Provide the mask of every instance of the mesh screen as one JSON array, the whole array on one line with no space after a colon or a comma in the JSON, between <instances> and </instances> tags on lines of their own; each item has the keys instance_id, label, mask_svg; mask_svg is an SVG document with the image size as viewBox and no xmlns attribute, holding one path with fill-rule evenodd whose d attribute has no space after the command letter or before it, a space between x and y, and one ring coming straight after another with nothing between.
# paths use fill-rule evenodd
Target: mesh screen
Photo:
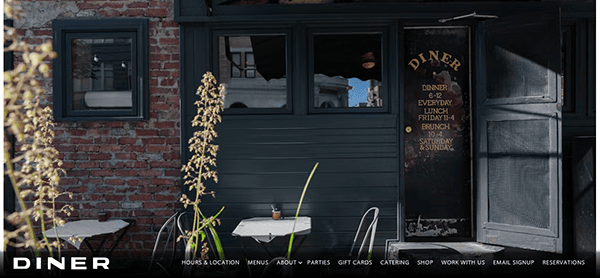
<instances>
[{"instance_id":1,"label":"mesh screen","mask_svg":"<svg viewBox=\"0 0 600 278\"><path fill-rule=\"evenodd\" d=\"M548 124L548 120L530 120L526 121L514 121L492 122L488 123L488 142L489 146L488 169L489 218L491 222L541 228L549 228L550 218L549 196L550 192L549 188L550 184L549 169L550 165Z\"/></svg>"}]
</instances>

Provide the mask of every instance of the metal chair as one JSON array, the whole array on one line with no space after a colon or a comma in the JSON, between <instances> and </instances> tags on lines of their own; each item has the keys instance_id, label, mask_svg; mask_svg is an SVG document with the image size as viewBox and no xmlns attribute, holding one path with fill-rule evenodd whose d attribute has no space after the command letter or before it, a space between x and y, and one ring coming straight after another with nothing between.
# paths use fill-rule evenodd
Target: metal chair
<instances>
[{"instance_id":1,"label":"metal chair","mask_svg":"<svg viewBox=\"0 0 600 278\"><path fill-rule=\"evenodd\" d=\"M154 263L157 254L156 252L158 247L161 242L162 233L166 230L167 239L164 244L161 256L158 260L163 260L170 242L173 240L172 250L170 258L166 267L159 262L155 263L161 268L168 274L167 268L171 267L175 255L177 244L177 238L181 235L185 235L184 229L182 228L181 221L182 216L185 215L186 212L182 210L175 213L165 221L165 222L161 227L156 237L148 270L149 273ZM182 240L184 245L184 247L187 242L184 237Z\"/></svg>"},{"instance_id":2,"label":"metal chair","mask_svg":"<svg viewBox=\"0 0 600 278\"><path fill-rule=\"evenodd\" d=\"M377 225L378 221L379 213L379 207L371 207L363 214L354 238L351 250L350 249L349 256L351 257L355 246L364 220L370 211L374 211L373 219L368 227L365 232L365 235L360 246L357 256L357 260L359 259L363 249L364 245L369 234L371 235L369 247L369 252L367 257L368 261L371 258Z\"/></svg>"}]
</instances>

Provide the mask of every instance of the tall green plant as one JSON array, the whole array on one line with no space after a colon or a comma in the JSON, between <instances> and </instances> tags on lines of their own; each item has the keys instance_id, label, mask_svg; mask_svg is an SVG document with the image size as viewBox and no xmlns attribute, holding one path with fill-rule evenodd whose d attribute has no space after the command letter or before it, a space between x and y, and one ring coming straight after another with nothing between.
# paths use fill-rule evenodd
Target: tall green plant
<instances>
[{"instance_id":1,"label":"tall green plant","mask_svg":"<svg viewBox=\"0 0 600 278\"><path fill-rule=\"evenodd\" d=\"M317 168L319 164L319 162L317 162L314 166L305 184L300 200L298 204L296 213L294 221L293 227L288 246L288 251L286 256L287 260L290 260L291 256L292 247L294 238L295 228L301 206L308 186L311 180L313 175Z\"/></svg>"},{"instance_id":2,"label":"tall green plant","mask_svg":"<svg viewBox=\"0 0 600 278\"><path fill-rule=\"evenodd\" d=\"M224 208L224 206L215 216L205 217L200 207L201 197L205 195L216 196L214 191L207 192L205 183L208 179L218 183L217 171L215 170L218 145L211 143L218 136L214 126L222 120L220 114L223 110L224 94L224 88L222 84L217 86L217 82L212 73L208 72L203 75L202 83L198 88L196 94L200 98L194 103L197 107L197 113L191 123L193 127L200 127L188 141L190 151L193 155L186 165L181 168L184 173L184 185L188 186L190 192L195 191L194 200L183 194L180 200L186 209L190 204L193 208L194 220L190 231L186 231L191 255L191 259L206 259L208 250L207 242L200 246L207 236L204 231L207 227L215 242L217 251L221 260L225 260L223 249L218 236L214 227L220 223L218 216ZM200 253L198 258L198 249Z\"/></svg>"},{"instance_id":3,"label":"tall green plant","mask_svg":"<svg viewBox=\"0 0 600 278\"><path fill-rule=\"evenodd\" d=\"M21 41L15 29L5 26L4 41L12 43L3 50L22 55L22 61L12 70L4 72L4 112L3 116L5 130L4 147L4 156L5 174L12 184L19 207L17 211L7 216L7 220L17 228L12 231L4 231L4 249L8 245L25 248L32 247L36 256L40 255L40 250L47 248L53 257L53 248L58 248L58 256L60 256L60 245L57 237L52 243L44 234L46 226L50 224L54 226L63 224L64 220L57 216L57 212L65 212L68 216L73 209L69 204L59 209L55 208L58 195L67 194L72 197L71 193L65 192L61 193L58 187L61 175L65 172L60 168L62 164L58 152L53 146L54 133L53 128L52 108L42 105L46 91L39 81L50 76L50 68L47 60L57 57L50 41L37 46ZM5 1L5 15L18 21L20 12L13 1ZM38 240L35 235L35 229L38 225L41 229L42 240ZM11 149L19 145L16 158L11 156ZM14 136L16 144L11 146L9 136Z\"/></svg>"}]
</instances>

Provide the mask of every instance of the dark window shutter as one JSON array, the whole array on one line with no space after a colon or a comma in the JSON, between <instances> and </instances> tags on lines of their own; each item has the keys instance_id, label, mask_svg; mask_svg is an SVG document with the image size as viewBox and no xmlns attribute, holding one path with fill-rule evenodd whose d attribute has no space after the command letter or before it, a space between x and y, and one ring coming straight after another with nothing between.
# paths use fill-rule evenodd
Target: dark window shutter
<instances>
[{"instance_id":1,"label":"dark window shutter","mask_svg":"<svg viewBox=\"0 0 600 278\"><path fill-rule=\"evenodd\" d=\"M560 25L559 10L536 14L525 14L518 16L504 16L481 23L476 30L477 67L476 78L476 149L478 222L477 237L478 241L485 243L551 252L562 253L561 188L562 171L561 162Z\"/></svg>"}]
</instances>

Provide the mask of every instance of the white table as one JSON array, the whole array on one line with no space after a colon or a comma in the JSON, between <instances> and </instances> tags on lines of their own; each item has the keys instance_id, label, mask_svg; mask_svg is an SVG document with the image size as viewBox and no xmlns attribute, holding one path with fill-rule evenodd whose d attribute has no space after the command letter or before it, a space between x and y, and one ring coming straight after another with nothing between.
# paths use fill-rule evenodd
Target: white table
<instances>
[{"instance_id":1,"label":"white table","mask_svg":"<svg viewBox=\"0 0 600 278\"><path fill-rule=\"evenodd\" d=\"M108 221L100 222L97 220L81 220L68 222L61 226L47 230L44 234L48 237L56 238L57 237L62 239L76 247L79 250L81 243L85 242L88 247L93 251L93 256L98 256L101 248L107 240L110 235L115 233L122 229L124 229L121 235L116 241L106 255L108 257L125 234L134 220L125 221L120 219L113 219ZM98 235L105 235L99 247L95 250L92 247L87 238Z\"/></svg>"},{"instance_id":2,"label":"white table","mask_svg":"<svg viewBox=\"0 0 600 278\"><path fill-rule=\"evenodd\" d=\"M243 219L237 226L232 233L232 236L240 238L244 237L253 239L264 247L271 257L273 257L265 244L270 242L277 237L283 237L291 234L293 229L295 235L308 235L311 231L311 217L298 217L294 227L294 217L275 220L270 217L253 217L255 218ZM305 238L304 236L298 246L301 245Z\"/></svg>"},{"instance_id":3,"label":"white table","mask_svg":"<svg viewBox=\"0 0 600 278\"><path fill-rule=\"evenodd\" d=\"M234 230L231 235L238 237L251 237L258 242L269 242L276 237L290 235L293 229L295 235L302 235L309 234L311 230L311 217L298 217L294 228L294 218L290 218L275 220L270 217L256 217L242 220Z\"/></svg>"}]
</instances>

